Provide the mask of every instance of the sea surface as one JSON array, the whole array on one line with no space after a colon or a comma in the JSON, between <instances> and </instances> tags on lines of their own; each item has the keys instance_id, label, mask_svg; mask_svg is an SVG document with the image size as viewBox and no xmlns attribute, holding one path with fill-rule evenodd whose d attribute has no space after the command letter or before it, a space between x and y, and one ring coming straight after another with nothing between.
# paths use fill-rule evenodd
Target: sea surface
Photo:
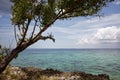
<instances>
[{"instance_id":1,"label":"sea surface","mask_svg":"<svg viewBox=\"0 0 120 80\"><path fill-rule=\"evenodd\" d=\"M110 76L111 80L120 80L120 49L28 49L20 53L18 57L11 62L12 65L19 66L31 66L40 68L44 69L49 68L51 68L63 71L80 71L88 73L96 74L100 74L100 73L104 74L108 74Z\"/></svg>"}]
</instances>

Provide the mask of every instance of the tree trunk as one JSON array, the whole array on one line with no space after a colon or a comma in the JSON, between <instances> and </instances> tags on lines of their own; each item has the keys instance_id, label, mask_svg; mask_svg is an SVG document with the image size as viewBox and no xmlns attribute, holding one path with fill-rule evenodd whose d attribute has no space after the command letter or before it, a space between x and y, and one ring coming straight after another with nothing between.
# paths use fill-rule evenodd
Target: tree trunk
<instances>
[{"instance_id":1,"label":"tree trunk","mask_svg":"<svg viewBox=\"0 0 120 80\"><path fill-rule=\"evenodd\" d=\"M5 70L7 66L19 53L20 52L27 48L29 46L41 39L42 39L41 35L43 31L44 32L55 20L59 17L56 18L50 23L45 27L47 28L45 28L39 32L37 36L32 40L30 40L27 42L23 42L9 53L0 63L0 74ZM51 37L49 38L48 36L48 39L51 39Z\"/></svg>"},{"instance_id":2,"label":"tree trunk","mask_svg":"<svg viewBox=\"0 0 120 80\"><path fill-rule=\"evenodd\" d=\"M15 58L19 53L20 52L27 48L28 47L27 44L24 44L24 45L17 47L10 52L1 62L0 65L0 74L2 74L2 73L6 68L9 63L14 59L12 58Z\"/></svg>"}]
</instances>

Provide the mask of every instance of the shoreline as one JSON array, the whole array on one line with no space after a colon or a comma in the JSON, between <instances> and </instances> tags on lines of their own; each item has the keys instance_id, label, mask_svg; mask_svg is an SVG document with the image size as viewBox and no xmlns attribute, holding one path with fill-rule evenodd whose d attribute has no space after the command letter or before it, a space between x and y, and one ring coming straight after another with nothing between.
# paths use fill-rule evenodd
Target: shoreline
<instances>
[{"instance_id":1,"label":"shoreline","mask_svg":"<svg viewBox=\"0 0 120 80\"><path fill-rule=\"evenodd\" d=\"M9 65L5 71L4 71L2 75L0 75L0 80L110 80L110 79L109 75L105 74L101 74L95 75L83 72L67 72L61 71L50 69L43 69L32 67L22 67Z\"/></svg>"}]
</instances>

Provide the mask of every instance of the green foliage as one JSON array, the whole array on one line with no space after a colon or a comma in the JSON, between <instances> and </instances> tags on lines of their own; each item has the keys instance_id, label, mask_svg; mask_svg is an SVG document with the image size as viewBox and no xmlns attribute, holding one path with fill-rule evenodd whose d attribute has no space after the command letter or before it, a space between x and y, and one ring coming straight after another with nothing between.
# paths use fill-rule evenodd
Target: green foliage
<instances>
[{"instance_id":1,"label":"green foliage","mask_svg":"<svg viewBox=\"0 0 120 80\"><path fill-rule=\"evenodd\" d=\"M64 11L69 11L67 14L62 16L61 18L66 19L67 18L81 16L90 16L96 14L97 14L98 11L102 9L101 8L107 4L107 2L111 1L113 0L59 0L59 2L58 6L60 9L64 9Z\"/></svg>"},{"instance_id":2,"label":"green foliage","mask_svg":"<svg viewBox=\"0 0 120 80\"><path fill-rule=\"evenodd\" d=\"M0 55L0 62L3 60L4 56L2 55Z\"/></svg>"},{"instance_id":3,"label":"green foliage","mask_svg":"<svg viewBox=\"0 0 120 80\"><path fill-rule=\"evenodd\" d=\"M29 2L29 0L18 0L20 1L16 1L14 4L14 6L12 6L12 16L13 14L12 18L12 22L17 25L22 24L28 19L32 19L32 14L31 16L30 12L32 8L32 2Z\"/></svg>"},{"instance_id":4,"label":"green foliage","mask_svg":"<svg viewBox=\"0 0 120 80\"><path fill-rule=\"evenodd\" d=\"M42 20L42 24L46 25L46 24L50 22L50 19L51 21L54 17L54 14L53 9L49 6L51 5L44 5L43 14ZM48 14L49 14L49 15L48 16Z\"/></svg>"},{"instance_id":5,"label":"green foliage","mask_svg":"<svg viewBox=\"0 0 120 80\"><path fill-rule=\"evenodd\" d=\"M55 8L55 0L48 0L48 4L51 8L52 9L54 10Z\"/></svg>"},{"instance_id":6,"label":"green foliage","mask_svg":"<svg viewBox=\"0 0 120 80\"><path fill-rule=\"evenodd\" d=\"M57 14L56 12L62 11L67 13L65 14L64 14L58 19L64 19L72 17L83 16L90 16L97 13L102 7L106 5L107 2L110 2L114 0L10 0L15 4L12 7L12 20L13 24L20 25L18 24L22 24L26 21L30 19L31 20L36 17L36 16L40 18L41 24L45 25L51 21Z\"/></svg>"},{"instance_id":7,"label":"green foliage","mask_svg":"<svg viewBox=\"0 0 120 80\"><path fill-rule=\"evenodd\" d=\"M4 47L3 48L0 44L0 61L1 63L2 59L4 59L5 56L8 55L8 54L10 50L8 48Z\"/></svg>"},{"instance_id":8,"label":"green foliage","mask_svg":"<svg viewBox=\"0 0 120 80\"><path fill-rule=\"evenodd\" d=\"M11 1L14 2L14 6L12 6L12 16L13 14L11 21L12 19L13 24L18 25L25 23L25 21L30 20L31 20L36 17L38 17L44 19L40 22L43 24L45 24L50 20L50 18L51 20L54 15L54 11L55 7L54 9L54 3L53 5L54 0L49 0L49 4L47 4L44 2L42 2L42 0L40 2L36 2L36 0L18 0L20 1L16 0Z\"/></svg>"},{"instance_id":9,"label":"green foliage","mask_svg":"<svg viewBox=\"0 0 120 80\"><path fill-rule=\"evenodd\" d=\"M39 4L35 7L34 8L33 14L37 16L41 15L42 13L43 6L41 2L40 4Z\"/></svg>"},{"instance_id":10,"label":"green foliage","mask_svg":"<svg viewBox=\"0 0 120 80\"><path fill-rule=\"evenodd\" d=\"M19 77L17 75L13 74L9 75L11 76L11 79L15 80Z\"/></svg>"}]
</instances>

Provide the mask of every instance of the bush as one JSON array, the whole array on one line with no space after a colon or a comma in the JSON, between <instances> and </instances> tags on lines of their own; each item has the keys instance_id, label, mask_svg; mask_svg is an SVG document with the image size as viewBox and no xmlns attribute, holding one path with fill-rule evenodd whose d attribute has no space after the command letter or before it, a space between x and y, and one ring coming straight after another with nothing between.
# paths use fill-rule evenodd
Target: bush
<instances>
[{"instance_id":1,"label":"bush","mask_svg":"<svg viewBox=\"0 0 120 80\"><path fill-rule=\"evenodd\" d=\"M8 55L8 54L10 51L10 49L5 47L2 47L0 44L0 63L2 59L7 55Z\"/></svg>"}]
</instances>

